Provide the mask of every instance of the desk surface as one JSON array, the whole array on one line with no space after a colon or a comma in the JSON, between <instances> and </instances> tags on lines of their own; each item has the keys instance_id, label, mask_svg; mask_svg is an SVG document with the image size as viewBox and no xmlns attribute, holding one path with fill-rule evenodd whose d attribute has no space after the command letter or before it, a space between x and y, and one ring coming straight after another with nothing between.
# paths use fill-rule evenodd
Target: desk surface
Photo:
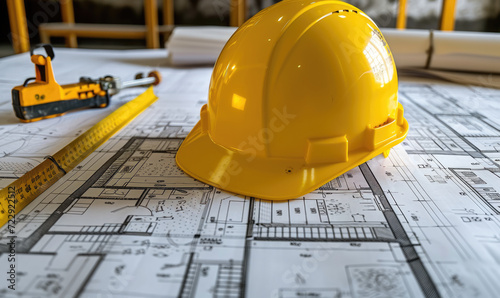
<instances>
[{"instance_id":1,"label":"desk surface","mask_svg":"<svg viewBox=\"0 0 500 298\"><path fill-rule=\"evenodd\" d=\"M496 280L500 274L500 90L405 78L400 81L400 95L410 127L408 138L385 159L379 156L339 177L306 196L285 202L274 202L240 196L215 189L183 174L175 165L174 156L182 140L198 119L199 109L206 101L211 68L167 68L165 51L103 51L56 49L55 74L59 83L73 83L81 76L97 77L110 74L126 79L155 68L163 74L164 82L156 90L160 100L17 215L14 241L3 227L0 231L0 271L5 272L15 265L15 291L10 289L7 273L0 280L0 296L51 297L178 297L303 297L495 297L500 289ZM34 74L28 53L16 56L0 59L0 86L3 96L0 101L0 175L3 186L34 166L46 155L54 152L142 90L134 89L115 96L111 108L77 111L58 118L20 125L10 107L10 89Z\"/></svg>"}]
</instances>

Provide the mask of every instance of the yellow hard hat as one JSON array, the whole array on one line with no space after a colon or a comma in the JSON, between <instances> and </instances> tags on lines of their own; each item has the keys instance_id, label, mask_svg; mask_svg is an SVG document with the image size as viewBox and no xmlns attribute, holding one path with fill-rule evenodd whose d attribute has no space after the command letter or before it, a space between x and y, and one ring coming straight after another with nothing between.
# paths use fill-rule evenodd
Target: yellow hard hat
<instances>
[{"instance_id":1,"label":"yellow hard hat","mask_svg":"<svg viewBox=\"0 0 500 298\"><path fill-rule=\"evenodd\" d=\"M381 153L387 156L391 148L404 140L409 126L403 115L403 108L398 102L398 86L396 68L389 48L379 29L367 15L353 6L340 1L285 0L261 11L241 26L228 41L217 60L211 79L208 104L202 107L200 120L181 145L176 157L177 165L188 174L203 182L228 191L258 198L278 200L296 198L316 189L329 181Z\"/></svg>"}]
</instances>

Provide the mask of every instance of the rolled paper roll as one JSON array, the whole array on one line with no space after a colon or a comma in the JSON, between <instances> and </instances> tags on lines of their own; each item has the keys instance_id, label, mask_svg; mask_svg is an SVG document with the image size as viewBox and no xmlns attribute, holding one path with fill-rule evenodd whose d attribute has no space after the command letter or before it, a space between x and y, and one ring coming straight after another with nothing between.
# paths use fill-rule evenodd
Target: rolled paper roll
<instances>
[{"instance_id":1,"label":"rolled paper roll","mask_svg":"<svg viewBox=\"0 0 500 298\"><path fill-rule=\"evenodd\" d=\"M165 45L168 51L168 59L171 65L177 66L186 65L213 65L217 59L224 46L233 33L236 31L237 27L207 26L199 26L197 27L176 27L173 31L169 39Z\"/></svg>"},{"instance_id":2,"label":"rolled paper roll","mask_svg":"<svg viewBox=\"0 0 500 298\"><path fill-rule=\"evenodd\" d=\"M446 70L470 72L495 73L500 73L500 34L496 33L445 31L383 29L381 30L391 49L396 64L399 69L406 68L423 68L439 70Z\"/></svg>"},{"instance_id":3,"label":"rolled paper roll","mask_svg":"<svg viewBox=\"0 0 500 298\"><path fill-rule=\"evenodd\" d=\"M500 88L500 34L494 33L422 30L410 29L402 30L386 28L381 30L391 49L399 74L415 75L437 77L463 84L470 84ZM230 36L236 31L237 27L222 27L211 26L207 27L176 27L166 45L170 64L176 66L201 65L213 65Z\"/></svg>"},{"instance_id":4,"label":"rolled paper roll","mask_svg":"<svg viewBox=\"0 0 500 298\"><path fill-rule=\"evenodd\" d=\"M464 32L456 32L434 31L434 52L431 61L430 68L463 71L491 73L500 73L500 34L496 33Z\"/></svg>"},{"instance_id":5,"label":"rolled paper roll","mask_svg":"<svg viewBox=\"0 0 500 298\"><path fill-rule=\"evenodd\" d=\"M381 30L391 50L397 67L424 68L428 62L429 54L428 52L430 48L431 44L430 34L428 30L410 30L412 29L402 30L383 28Z\"/></svg>"}]
</instances>

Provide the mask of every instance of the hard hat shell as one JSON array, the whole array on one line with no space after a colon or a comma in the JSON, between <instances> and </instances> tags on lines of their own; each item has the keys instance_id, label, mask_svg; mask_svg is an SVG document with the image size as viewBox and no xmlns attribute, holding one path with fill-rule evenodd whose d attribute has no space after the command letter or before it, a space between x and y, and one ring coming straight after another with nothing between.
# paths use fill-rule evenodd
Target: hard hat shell
<instances>
[{"instance_id":1,"label":"hard hat shell","mask_svg":"<svg viewBox=\"0 0 500 298\"><path fill-rule=\"evenodd\" d=\"M389 47L378 28L368 16L353 6L340 1L321 1L285 0L261 11L240 27L228 41L216 62L210 84L208 104L202 107L200 120L181 145L176 157L178 166L194 178L225 190L258 198L278 200L296 198L316 189L336 177L381 153L388 154L389 150L405 138L409 126L403 115L403 108L398 102L397 73Z\"/></svg>"}]
</instances>

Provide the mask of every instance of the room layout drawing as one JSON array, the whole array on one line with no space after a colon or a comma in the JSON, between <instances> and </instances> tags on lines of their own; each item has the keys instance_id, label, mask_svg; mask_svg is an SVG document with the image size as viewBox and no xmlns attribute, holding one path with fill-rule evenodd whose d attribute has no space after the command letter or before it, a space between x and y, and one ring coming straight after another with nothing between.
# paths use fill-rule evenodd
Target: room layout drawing
<instances>
[{"instance_id":1,"label":"room layout drawing","mask_svg":"<svg viewBox=\"0 0 500 298\"><path fill-rule=\"evenodd\" d=\"M184 174L175 164L175 155L186 134L196 121L196 112L173 108L160 108L148 110L27 207L18 217L16 240L20 275L16 295L64 297L353 297L493 297L500 291L497 281L500 256L500 168L498 116L500 91L438 83L402 82L400 95L411 130L406 140L392 150L388 158L379 156L334 179L318 189L302 197L286 201L268 201L226 192L200 182ZM0 231L0 266L6 264L8 235L4 227ZM16 297L4 284L0 282L0 297ZM483 100L482 104L465 106L478 98ZM192 103L197 109L203 103Z\"/></svg>"}]
</instances>

